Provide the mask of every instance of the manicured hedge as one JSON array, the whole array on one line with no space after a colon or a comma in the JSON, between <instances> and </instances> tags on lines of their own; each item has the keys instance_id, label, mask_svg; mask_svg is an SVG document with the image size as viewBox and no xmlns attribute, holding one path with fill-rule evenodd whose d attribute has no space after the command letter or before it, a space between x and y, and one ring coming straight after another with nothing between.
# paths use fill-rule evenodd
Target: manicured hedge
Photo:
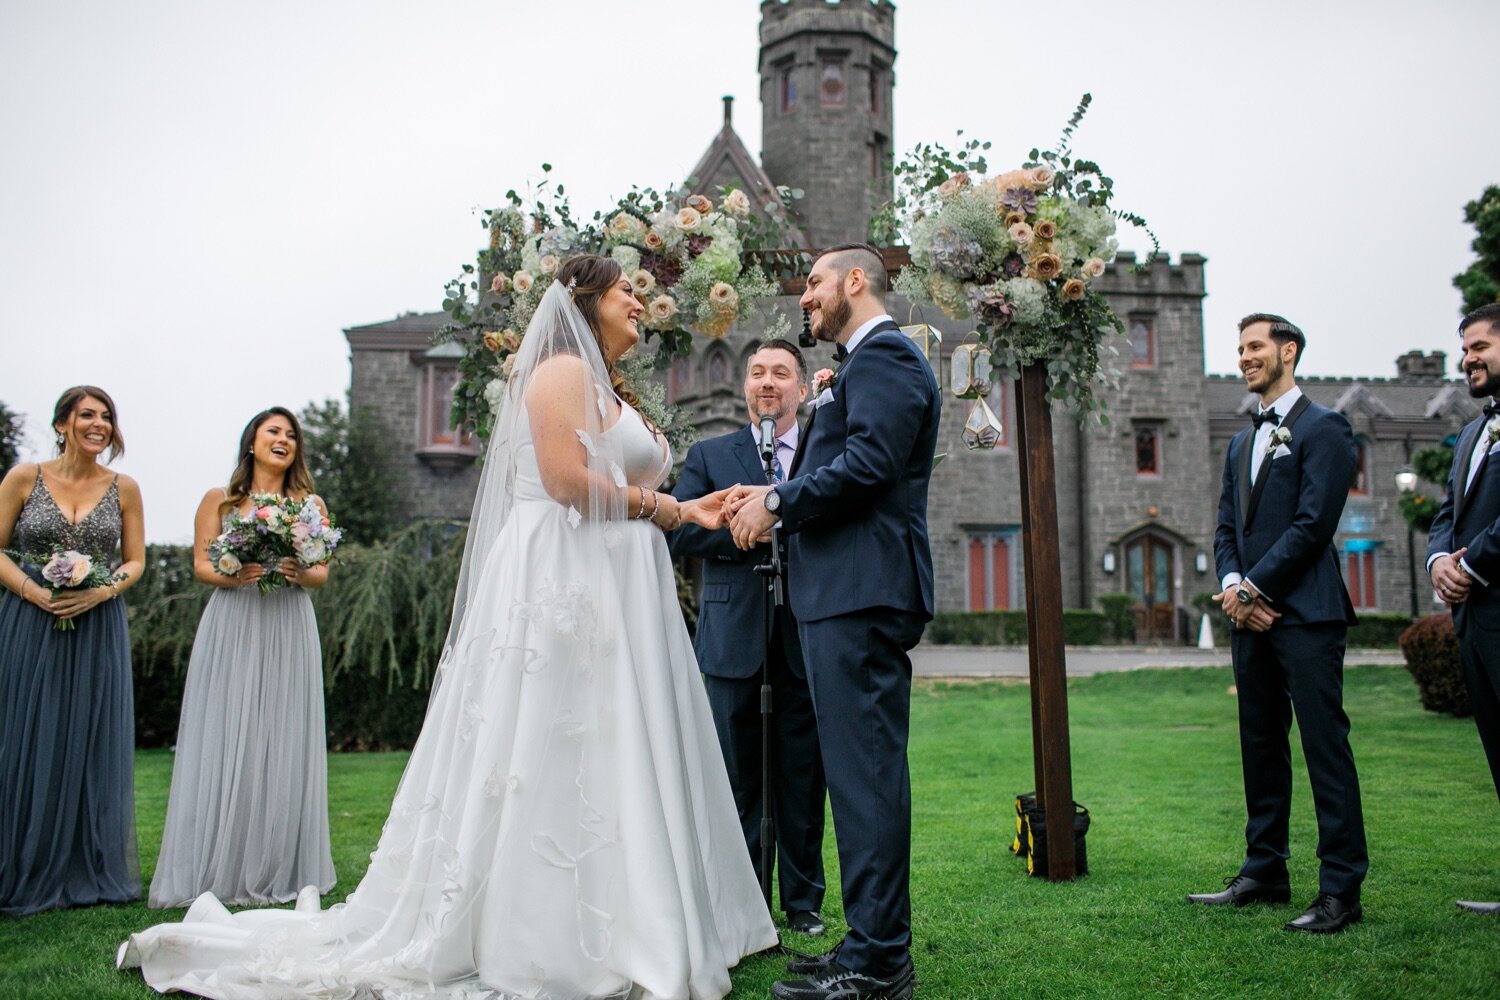
<instances>
[{"instance_id":1,"label":"manicured hedge","mask_svg":"<svg viewBox=\"0 0 1500 1000\"><path fill-rule=\"evenodd\" d=\"M1026 612L1022 610L981 612L938 612L924 633L924 641L936 644L969 645L1024 645L1027 641L1027 625ZM1104 641L1108 624L1106 616L1102 612L1067 608L1063 613L1064 643L1071 645L1097 645Z\"/></svg>"},{"instance_id":2,"label":"manicured hedge","mask_svg":"<svg viewBox=\"0 0 1500 1000\"><path fill-rule=\"evenodd\" d=\"M1461 666L1458 641L1450 615L1445 612L1418 619L1400 637L1400 645L1409 671L1418 687L1421 703L1426 710L1464 717L1472 714Z\"/></svg>"}]
</instances>

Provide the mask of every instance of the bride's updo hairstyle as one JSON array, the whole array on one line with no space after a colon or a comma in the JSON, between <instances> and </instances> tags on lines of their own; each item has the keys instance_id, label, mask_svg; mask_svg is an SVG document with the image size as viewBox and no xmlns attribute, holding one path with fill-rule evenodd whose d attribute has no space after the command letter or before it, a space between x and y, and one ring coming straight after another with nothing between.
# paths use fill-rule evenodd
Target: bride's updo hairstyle
<instances>
[{"instance_id":1,"label":"bride's updo hairstyle","mask_svg":"<svg viewBox=\"0 0 1500 1000\"><path fill-rule=\"evenodd\" d=\"M599 302L624 275L621 266L611 258L595 254L583 254L568 258L561 264L555 280L566 288L572 283L571 293L575 304L585 319L594 336L602 357L608 362L600 329ZM609 364L609 375L612 389L625 403L640 411L640 399L626 384L623 376L614 365ZM648 419L646 424L655 432L655 428Z\"/></svg>"}]
</instances>

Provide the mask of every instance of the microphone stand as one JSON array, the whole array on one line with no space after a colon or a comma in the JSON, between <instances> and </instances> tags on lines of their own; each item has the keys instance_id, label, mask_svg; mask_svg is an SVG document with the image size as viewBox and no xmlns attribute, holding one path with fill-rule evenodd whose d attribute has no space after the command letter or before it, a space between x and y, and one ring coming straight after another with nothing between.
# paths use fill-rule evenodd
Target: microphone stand
<instances>
[{"instance_id":1,"label":"microphone stand","mask_svg":"<svg viewBox=\"0 0 1500 1000\"><path fill-rule=\"evenodd\" d=\"M770 550L766 561L756 566L754 572L767 580L764 598L764 651L760 697L761 741L761 788L760 863L761 889L769 911L772 907L772 887L771 878L774 850L774 822L771 814L770 765L771 743L771 718L773 711L771 676L771 660L778 610L785 605L784 570L780 555L779 532L780 522L772 526ZM762 455L767 484L775 486L774 440L770 448L763 450Z\"/></svg>"}]
</instances>

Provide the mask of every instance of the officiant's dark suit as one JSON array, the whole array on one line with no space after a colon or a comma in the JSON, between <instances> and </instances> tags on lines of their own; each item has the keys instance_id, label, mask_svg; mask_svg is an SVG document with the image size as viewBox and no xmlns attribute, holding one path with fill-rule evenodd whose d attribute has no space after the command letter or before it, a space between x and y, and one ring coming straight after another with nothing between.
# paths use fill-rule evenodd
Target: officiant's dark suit
<instances>
[{"instance_id":1,"label":"officiant's dark suit","mask_svg":"<svg viewBox=\"0 0 1500 1000\"><path fill-rule=\"evenodd\" d=\"M1341 701L1346 629L1355 619L1333 543L1357 460L1353 435L1346 418L1303 397L1291 378L1305 342L1300 331L1280 318L1261 315L1242 322L1241 367L1253 392L1272 400L1272 417L1237 433L1227 449L1215 538L1216 569L1225 586L1223 601L1235 613L1255 607L1273 622L1263 630L1241 626L1232 629L1231 648L1238 699L1243 773L1247 808L1246 855L1239 875L1269 890L1265 901L1286 901L1292 780L1288 733L1295 712L1311 783L1318 826L1319 896L1310 912L1287 926L1294 930L1337 930L1359 918L1358 899L1368 864L1358 778L1348 738L1350 726ZM1197 902L1240 902L1206 893ZM1325 896L1339 900L1329 921ZM1255 596L1246 602L1240 588Z\"/></svg>"},{"instance_id":2,"label":"officiant's dark suit","mask_svg":"<svg viewBox=\"0 0 1500 1000\"><path fill-rule=\"evenodd\" d=\"M1492 445L1486 427L1500 416L1500 305L1490 305L1467 315L1461 328L1465 345L1463 367L1475 398L1490 397L1481 416L1464 427L1457 438L1445 497L1429 532L1428 568L1436 590L1451 606L1471 707L1492 775L1500 792L1500 467L1500 443ZM1500 912L1500 904L1459 903L1469 908ZM1460 554L1456 568L1451 555Z\"/></svg>"},{"instance_id":3,"label":"officiant's dark suit","mask_svg":"<svg viewBox=\"0 0 1500 1000\"><path fill-rule=\"evenodd\" d=\"M891 989L861 979L830 988L870 988L881 995L908 996L911 988L909 871L911 802L907 755L911 670L908 654L933 614L933 575L926 521L928 493L940 417L940 392L925 357L884 311L885 274L879 258L864 248L829 250L814 263L803 305L812 311L815 335L848 350L825 396L814 378L814 407L789 479L763 499L777 510L789 539L789 600L800 625L838 845L847 935L827 961L890 985Z\"/></svg>"},{"instance_id":4,"label":"officiant's dark suit","mask_svg":"<svg viewBox=\"0 0 1500 1000\"><path fill-rule=\"evenodd\" d=\"M759 877L761 873L761 690L767 601L765 578L753 570L769 556L769 544L741 551L727 532L686 525L668 535L672 554L702 558L702 585L695 648L749 851ZM772 859L778 878L780 904L792 929L806 930L808 915L818 927L825 888L822 852L826 791L814 717L796 621L785 606L775 618L769 653L772 695L770 781L775 850ZM735 484L767 482L755 426L693 444L672 493L679 500L693 499ZM755 360L764 356L794 360L793 373L800 372L801 355L768 344L753 355L747 369L745 389L752 422L756 416ZM789 401L793 433L800 392ZM790 467L794 446L786 448L782 469Z\"/></svg>"}]
</instances>

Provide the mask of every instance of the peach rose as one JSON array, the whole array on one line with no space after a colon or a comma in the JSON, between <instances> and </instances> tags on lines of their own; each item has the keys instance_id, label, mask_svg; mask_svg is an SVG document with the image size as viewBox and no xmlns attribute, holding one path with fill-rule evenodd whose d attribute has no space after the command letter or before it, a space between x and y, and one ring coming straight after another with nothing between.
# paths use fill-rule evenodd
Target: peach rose
<instances>
[{"instance_id":1,"label":"peach rose","mask_svg":"<svg viewBox=\"0 0 1500 1000\"><path fill-rule=\"evenodd\" d=\"M73 563L69 586L76 587L81 585L92 571L93 565L90 556L79 554Z\"/></svg>"},{"instance_id":2,"label":"peach rose","mask_svg":"<svg viewBox=\"0 0 1500 1000\"><path fill-rule=\"evenodd\" d=\"M1081 300L1085 294L1085 286L1083 281L1078 278L1071 278L1064 282L1061 291L1063 296L1068 299L1074 301Z\"/></svg>"},{"instance_id":3,"label":"peach rose","mask_svg":"<svg viewBox=\"0 0 1500 1000\"><path fill-rule=\"evenodd\" d=\"M654 276L644 269L637 269L629 277L633 291L639 296L647 295L654 289L656 282Z\"/></svg>"},{"instance_id":4,"label":"peach rose","mask_svg":"<svg viewBox=\"0 0 1500 1000\"><path fill-rule=\"evenodd\" d=\"M664 323L669 321L675 316L677 309L676 301L669 295L663 294L650 301L647 307L648 314L654 323Z\"/></svg>"},{"instance_id":5,"label":"peach rose","mask_svg":"<svg viewBox=\"0 0 1500 1000\"><path fill-rule=\"evenodd\" d=\"M507 356L502 363L501 370L502 377L508 380L512 375L515 366L517 355L513 353Z\"/></svg>"},{"instance_id":6,"label":"peach rose","mask_svg":"<svg viewBox=\"0 0 1500 1000\"><path fill-rule=\"evenodd\" d=\"M692 207L683 207L677 214L675 221L677 228L684 232L693 232L699 228L701 221L701 213Z\"/></svg>"},{"instance_id":7,"label":"peach rose","mask_svg":"<svg viewBox=\"0 0 1500 1000\"><path fill-rule=\"evenodd\" d=\"M719 309L725 311L737 309L739 301L738 293L732 285L726 282L718 282L712 287L709 297L711 302Z\"/></svg>"},{"instance_id":8,"label":"peach rose","mask_svg":"<svg viewBox=\"0 0 1500 1000\"><path fill-rule=\"evenodd\" d=\"M1009 211L1004 218L1004 224L1009 228L1018 224L1024 224L1025 218L1025 214L1018 211Z\"/></svg>"},{"instance_id":9,"label":"peach rose","mask_svg":"<svg viewBox=\"0 0 1500 1000\"><path fill-rule=\"evenodd\" d=\"M1034 233L1037 238L1047 240L1051 240L1056 236L1057 228L1056 223L1049 219L1040 219L1034 227Z\"/></svg>"},{"instance_id":10,"label":"peach rose","mask_svg":"<svg viewBox=\"0 0 1500 1000\"><path fill-rule=\"evenodd\" d=\"M501 350L502 344L495 331L486 331L482 337L482 341L485 347L489 350L497 353Z\"/></svg>"},{"instance_id":11,"label":"peach rose","mask_svg":"<svg viewBox=\"0 0 1500 1000\"><path fill-rule=\"evenodd\" d=\"M1096 257L1088 259L1082 266L1081 270L1084 276L1090 279L1097 278L1104 274L1106 267L1105 262L1101 259Z\"/></svg>"},{"instance_id":12,"label":"peach rose","mask_svg":"<svg viewBox=\"0 0 1500 1000\"><path fill-rule=\"evenodd\" d=\"M544 275L555 275L560 266L560 260L554 255L549 253L541 257L539 263L540 269Z\"/></svg>"},{"instance_id":13,"label":"peach rose","mask_svg":"<svg viewBox=\"0 0 1500 1000\"><path fill-rule=\"evenodd\" d=\"M1029 169L1027 172L1031 186L1037 189L1044 189L1053 183L1055 174L1051 167L1044 165L1039 165Z\"/></svg>"},{"instance_id":14,"label":"peach rose","mask_svg":"<svg viewBox=\"0 0 1500 1000\"><path fill-rule=\"evenodd\" d=\"M490 285L490 291L494 294L504 294L510 286L509 280L505 274L497 272L492 278Z\"/></svg>"},{"instance_id":15,"label":"peach rose","mask_svg":"<svg viewBox=\"0 0 1500 1000\"><path fill-rule=\"evenodd\" d=\"M725 197L723 203L723 208L727 213L740 217L748 216L750 209L750 203L746 193L738 188L729 192Z\"/></svg>"},{"instance_id":16,"label":"peach rose","mask_svg":"<svg viewBox=\"0 0 1500 1000\"><path fill-rule=\"evenodd\" d=\"M1033 238L1034 233L1031 227L1024 222L1017 222L1009 226L1008 232L1012 239L1019 245L1024 245L1030 242Z\"/></svg>"},{"instance_id":17,"label":"peach rose","mask_svg":"<svg viewBox=\"0 0 1500 1000\"><path fill-rule=\"evenodd\" d=\"M521 342L521 337L512 330L508 329L503 332L500 339L502 348L508 352L513 353L519 349Z\"/></svg>"},{"instance_id":18,"label":"peach rose","mask_svg":"<svg viewBox=\"0 0 1500 1000\"><path fill-rule=\"evenodd\" d=\"M1032 268L1037 278L1044 281L1053 279L1060 274L1062 267L1061 257L1051 253L1044 253L1035 258L1032 262Z\"/></svg>"},{"instance_id":19,"label":"peach rose","mask_svg":"<svg viewBox=\"0 0 1500 1000\"><path fill-rule=\"evenodd\" d=\"M511 280L515 290L519 293L524 294L530 291L534 284L534 277L527 271L516 271Z\"/></svg>"},{"instance_id":20,"label":"peach rose","mask_svg":"<svg viewBox=\"0 0 1500 1000\"><path fill-rule=\"evenodd\" d=\"M701 215L707 215L713 211L713 206L711 200L700 194L694 194L685 199L685 206L693 209Z\"/></svg>"}]
</instances>

